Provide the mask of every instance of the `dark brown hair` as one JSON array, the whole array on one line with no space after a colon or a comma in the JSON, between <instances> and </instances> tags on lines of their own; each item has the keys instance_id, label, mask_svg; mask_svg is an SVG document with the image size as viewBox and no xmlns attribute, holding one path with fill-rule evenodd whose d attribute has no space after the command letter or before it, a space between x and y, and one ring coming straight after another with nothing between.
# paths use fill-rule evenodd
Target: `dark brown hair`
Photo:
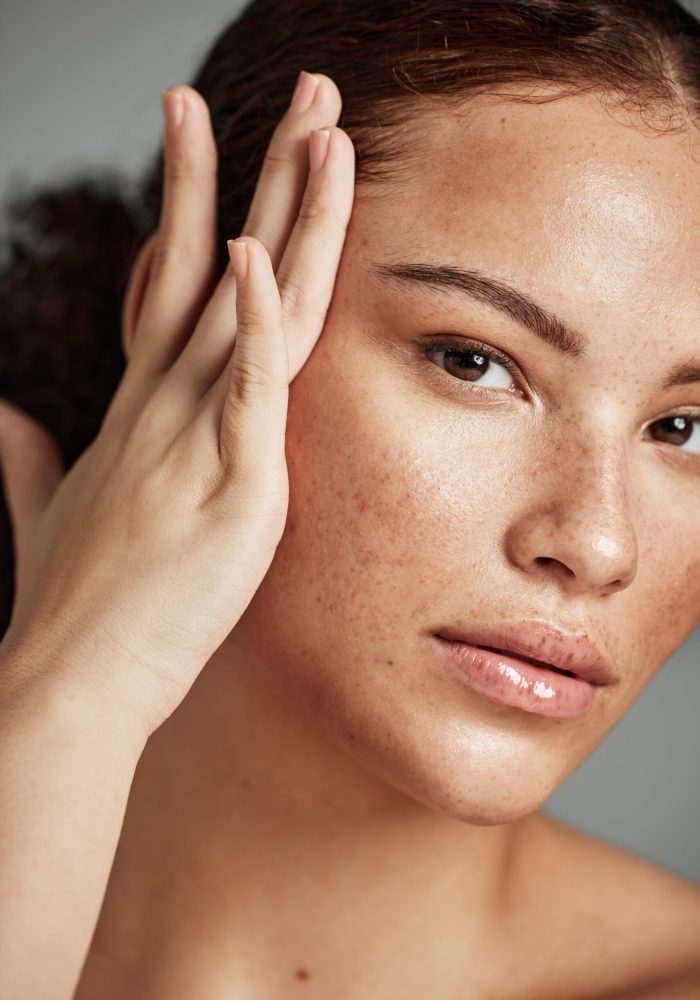
<instances>
[{"instance_id":1,"label":"dark brown hair","mask_svg":"<svg viewBox=\"0 0 700 1000\"><path fill-rule=\"evenodd\" d=\"M225 239L241 231L270 136L288 104L299 69L326 73L337 83L344 102L339 124L355 143L358 183L396 179L418 137L417 115L482 92L500 93L506 99L535 102L590 91L634 116L639 127L676 131L700 118L700 23L673 0L410 0L253 0L214 43L192 83L209 104L220 157L218 228L222 270L225 264ZM79 178L66 187L16 195L8 207L0 279L0 392L50 428L62 446L67 469L95 437L125 365L120 342L121 304L130 267L139 245L157 225L162 181L162 154L159 148L144 183L133 191L124 190L116 178ZM9 621L13 590L11 533L5 508L0 513L0 627L3 634Z\"/></svg>"}]
</instances>

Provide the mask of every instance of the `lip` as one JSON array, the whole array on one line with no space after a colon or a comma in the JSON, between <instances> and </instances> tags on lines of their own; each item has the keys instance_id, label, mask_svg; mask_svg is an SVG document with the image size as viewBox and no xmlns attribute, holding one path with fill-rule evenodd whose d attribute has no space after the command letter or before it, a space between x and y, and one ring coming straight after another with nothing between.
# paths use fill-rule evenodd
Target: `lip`
<instances>
[{"instance_id":1,"label":"lip","mask_svg":"<svg viewBox=\"0 0 700 1000\"><path fill-rule=\"evenodd\" d=\"M617 678L611 666L595 644L583 633L564 630L553 622L528 620L515 623L500 623L494 626L444 627L434 634L439 652L443 654L451 668L476 691L495 701L548 716L573 717L588 713L595 702L598 687L616 683ZM570 672L575 676L559 673L551 667Z\"/></svg>"}]
</instances>

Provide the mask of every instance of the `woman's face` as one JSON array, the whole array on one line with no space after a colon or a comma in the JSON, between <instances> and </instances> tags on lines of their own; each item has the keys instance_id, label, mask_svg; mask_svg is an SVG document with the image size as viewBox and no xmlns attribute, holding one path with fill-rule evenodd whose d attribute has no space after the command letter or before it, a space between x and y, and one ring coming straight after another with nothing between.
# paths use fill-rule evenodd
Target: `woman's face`
<instances>
[{"instance_id":1,"label":"woman's face","mask_svg":"<svg viewBox=\"0 0 700 1000\"><path fill-rule=\"evenodd\" d=\"M261 684L283 689L289 708L378 778L438 811L480 824L504 823L535 810L605 737L665 661L700 622L700 380L665 388L664 379L679 362L700 360L700 163L693 158L689 133L663 137L622 125L589 95L536 105L481 99L417 123L405 140L411 162L402 181L359 187L326 326L311 356L291 386L287 437L290 495L288 523L270 570L238 626L256 661ZM440 627L479 626L542 619L589 635L611 662L617 680L597 690L592 710L574 718L554 718L497 703L470 689L433 654ZM516 287L580 334L586 349L578 356L564 354L502 311L461 291L380 275L378 269L400 264L446 265L493 276ZM425 355L416 343L443 334L481 343L515 363L515 376L496 360L480 375L467 377L444 354ZM663 419L691 410L699 421L675 436Z\"/></svg>"}]
</instances>

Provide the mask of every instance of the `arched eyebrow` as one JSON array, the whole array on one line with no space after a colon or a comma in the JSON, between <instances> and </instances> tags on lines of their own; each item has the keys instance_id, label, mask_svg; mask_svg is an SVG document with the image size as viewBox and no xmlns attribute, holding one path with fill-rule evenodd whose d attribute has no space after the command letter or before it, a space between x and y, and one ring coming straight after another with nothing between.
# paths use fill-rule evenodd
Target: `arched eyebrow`
<instances>
[{"instance_id":1,"label":"arched eyebrow","mask_svg":"<svg viewBox=\"0 0 700 1000\"><path fill-rule=\"evenodd\" d=\"M585 337L555 314L536 302L528 295L501 278L476 269L464 269L451 265L414 262L400 262L391 264L375 264L371 270L379 277L421 290L430 288L458 292L501 311L517 323L560 352L579 358L588 356ZM692 359L678 364L671 370L662 383L663 389L700 381L700 362Z\"/></svg>"},{"instance_id":2,"label":"arched eyebrow","mask_svg":"<svg viewBox=\"0 0 700 1000\"><path fill-rule=\"evenodd\" d=\"M537 303L527 295L502 279L479 270L467 270L451 265L400 262L388 265L379 264L373 269L379 277L397 281L420 289L431 288L459 292L499 310L559 351L578 357L586 356L585 341L583 337L558 317Z\"/></svg>"},{"instance_id":3,"label":"arched eyebrow","mask_svg":"<svg viewBox=\"0 0 700 1000\"><path fill-rule=\"evenodd\" d=\"M684 385L696 382L700 382L700 362L692 360L680 363L673 368L662 384L664 389L680 385Z\"/></svg>"}]
</instances>

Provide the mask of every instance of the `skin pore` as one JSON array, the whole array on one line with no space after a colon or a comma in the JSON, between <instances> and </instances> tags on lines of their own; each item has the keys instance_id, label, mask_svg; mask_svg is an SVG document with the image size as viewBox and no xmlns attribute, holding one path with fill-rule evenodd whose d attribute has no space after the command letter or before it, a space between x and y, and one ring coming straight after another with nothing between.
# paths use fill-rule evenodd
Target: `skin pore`
<instances>
[{"instance_id":1,"label":"skin pore","mask_svg":"<svg viewBox=\"0 0 700 1000\"><path fill-rule=\"evenodd\" d=\"M662 388L674 366L700 357L700 163L693 156L694 132L663 136L624 126L590 94L537 105L483 99L415 121L419 138L400 181L359 188L324 333L290 389L287 444L291 499L286 529L268 573L234 631L201 673L184 702L150 739L136 773L116 860L78 1000L125 995L281 997L484 997L555 998L574 981L592 998L629 977L623 943L645 894L612 902L618 943L598 969L606 926L593 927L622 862L596 861L592 848L575 848L535 813L549 795L591 754L700 619L700 424L683 447L651 437L648 426L692 407L700 419L700 381ZM453 678L433 655L433 634L442 627L528 619L550 620L587 633L611 661L616 677L582 718L554 719L495 704ZM576 330L584 343L580 356L564 355L499 310L455 289L389 277L382 268L415 265L459 268L509 283ZM496 361L477 384L421 352L415 341L444 335L480 342L513 360L521 374L513 377ZM653 976L655 956L640 955L634 974Z\"/></svg>"}]
</instances>

